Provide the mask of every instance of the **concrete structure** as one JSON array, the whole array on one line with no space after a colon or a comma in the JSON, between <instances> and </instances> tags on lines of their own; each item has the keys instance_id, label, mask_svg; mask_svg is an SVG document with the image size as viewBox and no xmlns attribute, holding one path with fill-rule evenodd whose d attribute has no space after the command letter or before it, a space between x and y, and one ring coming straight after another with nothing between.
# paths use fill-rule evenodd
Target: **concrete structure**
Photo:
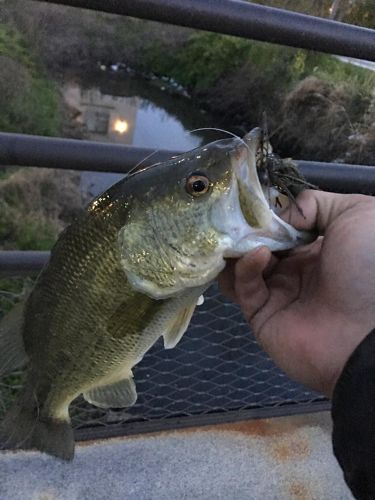
<instances>
[{"instance_id":1,"label":"concrete structure","mask_svg":"<svg viewBox=\"0 0 375 500\"><path fill-rule=\"evenodd\" d=\"M71 463L65 463L34 451L2 452L0 456L0 500L105 500L212 500L349 500L353 498L345 485L341 471L332 453L330 414L322 413L248 421L112 439L95 442L84 442L78 445L75 460Z\"/></svg>"}]
</instances>

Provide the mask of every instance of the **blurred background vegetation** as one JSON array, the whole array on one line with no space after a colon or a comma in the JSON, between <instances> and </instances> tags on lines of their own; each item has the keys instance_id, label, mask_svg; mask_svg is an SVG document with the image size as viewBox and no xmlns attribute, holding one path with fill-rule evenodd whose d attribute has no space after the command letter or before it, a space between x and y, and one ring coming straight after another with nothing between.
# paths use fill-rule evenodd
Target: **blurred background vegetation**
<instances>
[{"instance_id":1,"label":"blurred background vegetation","mask_svg":"<svg viewBox=\"0 0 375 500\"><path fill-rule=\"evenodd\" d=\"M71 125L70 110L62 100L61 83L72 75L89 74L103 64L122 62L138 71L172 78L185 87L196 102L214 117L213 127L220 127L241 134L260 124L265 111L275 149L284 156L314 160L375 164L375 72L344 63L334 56L139 20L24 0L0 1L0 130L43 135L81 136ZM81 210L77 173L4 169L0 173L0 248L49 249L58 233ZM258 0L259 4L288 9L375 28L374 0Z\"/></svg>"}]
</instances>

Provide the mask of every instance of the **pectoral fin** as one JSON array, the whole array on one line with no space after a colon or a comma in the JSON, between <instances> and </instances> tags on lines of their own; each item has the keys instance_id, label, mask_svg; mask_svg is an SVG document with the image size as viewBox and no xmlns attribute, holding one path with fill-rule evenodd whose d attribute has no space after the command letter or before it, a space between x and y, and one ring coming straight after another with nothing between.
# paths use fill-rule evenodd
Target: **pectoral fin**
<instances>
[{"instance_id":1,"label":"pectoral fin","mask_svg":"<svg viewBox=\"0 0 375 500\"><path fill-rule=\"evenodd\" d=\"M131 374L130 377L108 385L100 386L94 388L84 393L83 396L86 401L98 407L106 409L109 408L117 408L128 407L134 405L137 399L136 387Z\"/></svg>"},{"instance_id":2,"label":"pectoral fin","mask_svg":"<svg viewBox=\"0 0 375 500\"><path fill-rule=\"evenodd\" d=\"M195 302L188 306L181 311L178 315L174 317L170 324L170 329L163 333L164 343L164 348L167 349L174 348L181 339L188 327L196 306L198 304Z\"/></svg>"}]
</instances>

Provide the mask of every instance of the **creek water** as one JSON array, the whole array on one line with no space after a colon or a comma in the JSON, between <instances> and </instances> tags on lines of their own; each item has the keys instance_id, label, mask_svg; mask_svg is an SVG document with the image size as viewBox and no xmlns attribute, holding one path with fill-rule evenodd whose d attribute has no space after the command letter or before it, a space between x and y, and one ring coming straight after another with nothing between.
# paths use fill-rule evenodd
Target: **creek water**
<instances>
[{"instance_id":1,"label":"creek water","mask_svg":"<svg viewBox=\"0 0 375 500\"><path fill-rule=\"evenodd\" d=\"M114 75L106 72L83 80L72 80L64 84L63 93L65 100L73 111L75 121L83 130L88 139L96 141L130 145L158 150L162 149L189 150L199 146L205 140L214 135L203 132L188 132L194 129L203 127L214 126L209 116L195 106L189 98L173 94L163 85L124 75ZM81 177L81 190L91 196L95 196L122 177L122 174L113 174L93 172L82 172Z\"/></svg>"}]
</instances>

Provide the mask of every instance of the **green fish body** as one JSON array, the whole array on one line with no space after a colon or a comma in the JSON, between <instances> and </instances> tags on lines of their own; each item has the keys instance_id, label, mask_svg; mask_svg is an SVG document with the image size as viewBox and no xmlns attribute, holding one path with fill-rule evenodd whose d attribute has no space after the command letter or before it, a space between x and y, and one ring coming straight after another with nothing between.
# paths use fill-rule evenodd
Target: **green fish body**
<instances>
[{"instance_id":1,"label":"green fish body","mask_svg":"<svg viewBox=\"0 0 375 500\"><path fill-rule=\"evenodd\" d=\"M232 139L216 142L126 177L92 202L83 216L64 231L52 250L50 261L40 275L24 306L0 323L0 345L4 354L0 354L0 371L11 351L19 354L13 357L13 367L28 359L27 382L0 427L1 442L7 446L26 448L33 447L68 461L74 456L74 442L69 415L69 405L81 393L88 402L102 408L132 406L137 398L132 369L159 337L163 336L165 348L174 348L186 330L199 298L225 265L224 257L238 256L262 244L267 244L272 250L289 248L308 240L309 236L298 232L282 221L270 210L257 177L255 168L256 140L251 135L243 140Z\"/></svg>"}]
</instances>

